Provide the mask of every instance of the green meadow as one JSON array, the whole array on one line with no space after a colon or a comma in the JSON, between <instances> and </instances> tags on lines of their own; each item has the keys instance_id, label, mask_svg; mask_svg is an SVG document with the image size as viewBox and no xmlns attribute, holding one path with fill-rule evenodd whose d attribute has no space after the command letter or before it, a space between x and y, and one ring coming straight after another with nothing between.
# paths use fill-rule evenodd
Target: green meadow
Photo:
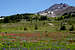
<instances>
[{"instance_id":1,"label":"green meadow","mask_svg":"<svg viewBox=\"0 0 75 50\"><path fill-rule=\"evenodd\" d=\"M74 30L75 26L75 22L74 24L75 20L74 21L75 17L67 18L53 17L55 18L49 17L46 19L46 17L33 15L32 17L32 15L28 16L27 14L28 18L24 18L26 17L24 15L23 18L18 19L20 20L15 20L17 19L22 16L17 17L17 16L14 17L13 16L5 17L4 20L0 20L1 24L0 22L0 48L25 48L29 49L32 48L32 50L36 50L36 49L40 50L38 49L42 50L46 49L46 50L50 48L50 49L53 48L58 49L56 50L61 49L67 50L68 49L69 49L73 50L75 47L75 28ZM13 17L12 19L10 17ZM34 16L36 17L33 17ZM37 18L38 17L40 18Z\"/></svg>"}]
</instances>

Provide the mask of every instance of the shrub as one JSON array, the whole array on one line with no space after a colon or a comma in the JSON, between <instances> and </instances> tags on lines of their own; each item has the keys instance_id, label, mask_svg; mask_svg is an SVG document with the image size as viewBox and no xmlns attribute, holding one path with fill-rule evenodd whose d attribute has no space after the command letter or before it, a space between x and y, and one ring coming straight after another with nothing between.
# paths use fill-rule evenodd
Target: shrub
<instances>
[{"instance_id":1,"label":"shrub","mask_svg":"<svg viewBox=\"0 0 75 50\"><path fill-rule=\"evenodd\" d=\"M63 24L60 28L60 30L66 30L65 24L64 26Z\"/></svg>"},{"instance_id":2,"label":"shrub","mask_svg":"<svg viewBox=\"0 0 75 50\"><path fill-rule=\"evenodd\" d=\"M72 25L70 29L69 30L69 31L73 31L74 30L74 26Z\"/></svg>"},{"instance_id":3,"label":"shrub","mask_svg":"<svg viewBox=\"0 0 75 50\"><path fill-rule=\"evenodd\" d=\"M47 20L49 18L46 16L42 16L41 15L40 20Z\"/></svg>"},{"instance_id":4,"label":"shrub","mask_svg":"<svg viewBox=\"0 0 75 50\"><path fill-rule=\"evenodd\" d=\"M47 23L43 22L43 26L44 25Z\"/></svg>"},{"instance_id":5,"label":"shrub","mask_svg":"<svg viewBox=\"0 0 75 50\"><path fill-rule=\"evenodd\" d=\"M48 36L48 31L45 31L46 35L47 38Z\"/></svg>"},{"instance_id":6,"label":"shrub","mask_svg":"<svg viewBox=\"0 0 75 50\"><path fill-rule=\"evenodd\" d=\"M24 26L24 30L27 30L26 26L25 28Z\"/></svg>"},{"instance_id":7,"label":"shrub","mask_svg":"<svg viewBox=\"0 0 75 50\"><path fill-rule=\"evenodd\" d=\"M35 30L39 29L38 28L36 24L35 25Z\"/></svg>"}]
</instances>

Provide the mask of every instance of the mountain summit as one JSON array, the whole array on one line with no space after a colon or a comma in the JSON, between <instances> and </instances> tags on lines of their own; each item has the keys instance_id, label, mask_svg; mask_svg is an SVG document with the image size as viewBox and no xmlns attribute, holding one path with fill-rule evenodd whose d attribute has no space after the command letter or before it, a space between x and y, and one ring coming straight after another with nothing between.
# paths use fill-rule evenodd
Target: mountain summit
<instances>
[{"instance_id":1,"label":"mountain summit","mask_svg":"<svg viewBox=\"0 0 75 50\"><path fill-rule=\"evenodd\" d=\"M63 3L65 4L61 3L59 4L55 4L50 7L47 9L43 11L38 12L38 14L45 16L51 17L62 16L64 13L75 12L75 7L73 6L68 6L70 5Z\"/></svg>"}]
</instances>

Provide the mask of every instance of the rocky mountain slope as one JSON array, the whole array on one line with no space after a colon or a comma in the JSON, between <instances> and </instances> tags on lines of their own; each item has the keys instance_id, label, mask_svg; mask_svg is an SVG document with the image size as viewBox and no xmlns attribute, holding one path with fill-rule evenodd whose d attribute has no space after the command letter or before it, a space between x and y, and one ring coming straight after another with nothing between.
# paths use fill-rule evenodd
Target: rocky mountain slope
<instances>
[{"instance_id":1,"label":"rocky mountain slope","mask_svg":"<svg viewBox=\"0 0 75 50\"><path fill-rule=\"evenodd\" d=\"M43 11L38 12L38 14L45 16L52 17L62 16L62 15L66 13L75 12L75 7L73 6L68 6L70 5L63 3L65 4L61 3L59 4L55 4L50 7L47 9Z\"/></svg>"}]
</instances>

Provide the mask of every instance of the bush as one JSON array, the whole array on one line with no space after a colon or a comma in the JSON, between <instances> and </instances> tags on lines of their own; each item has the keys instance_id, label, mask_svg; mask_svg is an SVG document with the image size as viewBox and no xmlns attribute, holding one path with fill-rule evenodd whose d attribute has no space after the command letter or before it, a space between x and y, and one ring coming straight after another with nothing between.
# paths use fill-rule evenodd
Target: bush
<instances>
[{"instance_id":1,"label":"bush","mask_svg":"<svg viewBox=\"0 0 75 50\"><path fill-rule=\"evenodd\" d=\"M38 28L36 24L35 26L35 30L39 29Z\"/></svg>"},{"instance_id":2,"label":"bush","mask_svg":"<svg viewBox=\"0 0 75 50\"><path fill-rule=\"evenodd\" d=\"M60 30L66 30L65 24L64 26L63 24L60 28Z\"/></svg>"},{"instance_id":3,"label":"bush","mask_svg":"<svg viewBox=\"0 0 75 50\"><path fill-rule=\"evenodd\" d=\"M46 16L41 16L39 20L47 20L49 18Z\"/></svg>"},{"instance_id":4,"label":"bush","mask_svg":"<svg viewBox=\"0 0 75 50\"><path fill-rule=\"evenodd\" d=\"M74 30L74 26L72 25L70 29L69 30L69 31L73 31Z\"/></svg>"},{"instance_id":5,"label":"bush","mask_svg":"<svg viewBox=\"0 0 75 50\"><path fill-rule=\"evenodd\" d=\"M27 30L26 26L25 28L24 26L24 30Z\"/></svg>"}]
</instances>

